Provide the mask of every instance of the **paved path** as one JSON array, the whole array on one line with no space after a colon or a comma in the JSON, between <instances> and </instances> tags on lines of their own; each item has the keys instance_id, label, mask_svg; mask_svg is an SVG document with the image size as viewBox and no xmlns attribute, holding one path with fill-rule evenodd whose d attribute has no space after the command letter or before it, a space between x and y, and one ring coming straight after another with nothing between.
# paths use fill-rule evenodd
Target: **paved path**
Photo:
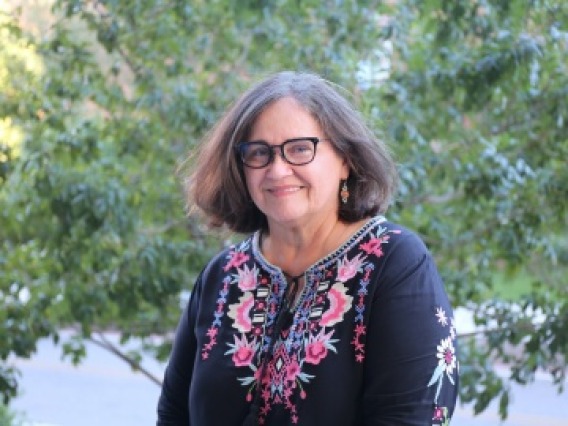
<instances>
[{"instance_id":1,"label":"paved path","mask_svg":"<svg viewBox=\"0 0 568 426\"><path fill-rule=\"evenodd\" d=\"M128 366L114 356L93 344L87 347L88 358L78 367L74 367L68 362L60 361L61 350L48 340L40 342L38 354L30 361L16 361L23 374L20 383L23 395L13 402L13 408L26 413L31 426L155 426L155 408L160 389L147 378L131 372ZM541 374L533 385L526 387L514 387L509 419L502 425L507 426L568 426L568 392L559 396L548 379ZM469 407L458 407L451 426L492 426L500 424L495 403L481 416L473 417ZM145 363L150 370L161 377L163 366L149 361Z\"/></svg>"},{"instance_id":2,"label":"paved path","mask_svg":"<svg viewBox=\"0 0 568 426\"><path fill-rule=\"evenodd\" d=\"M25 412L31 426L135 426L155 425L155 409L160 390L158 386L142 375L132 372L127 364L105 350L93 344L87 346L87 359L76 368L68 361L61 361L61 348L53 345L51 341L46 340L39 343L38 352L32 360L18 360L17 365L23 374L20 384L22 394L11 405L17 411ZM163 367L155 363L145 362L151 371L161 377Z\"/></svg>"},{"instance_id":3,"label":"paved path","mask_svg":"<svg viewBox=\"0 0 568 426\"><path fill-rule=\"evenodd\" d=\"M509 409L509 415L507 421L501 422L498 413L498 405L494 401L484 413L474 417L471 406L457 406L451 426L493 426L497 425L510 426L568 426L568 393L558 394L549 377L543 374L538 374L535 382L528 386L522 386L516 385L512 386L512 399ZM501 374L505 375L507 371L501 370Z\"/></svg>"}]
</instances>

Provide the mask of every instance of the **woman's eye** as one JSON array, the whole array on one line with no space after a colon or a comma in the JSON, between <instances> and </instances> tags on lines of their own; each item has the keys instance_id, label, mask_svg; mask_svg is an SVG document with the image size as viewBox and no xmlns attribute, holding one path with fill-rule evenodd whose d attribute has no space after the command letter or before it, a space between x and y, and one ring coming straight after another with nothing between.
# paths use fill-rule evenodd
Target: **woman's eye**
<instances>
[{"instance_id":1,"label":"woman's eye","mask_svg":"<svg viewBox=\"0 0 568 426\"><path fill-rule=\"evenodd\" d=\"M290 152L295 154L299 154L304 153L311 150L310 146L306 145L298 145L290 147Z\"/></svg>"},{"instance_id":2,"label":"woman's eye","mask_svg":"<svg viewBox=\"0 0 568 426\"><path fill-rule=\"evenodd\" d=\"M248 155L247 153L247 157L263 157L267 155L268 155L268 150L264 147L257 147L259 148L254 148L250 149Z\"/></svg>"}]
</instances>

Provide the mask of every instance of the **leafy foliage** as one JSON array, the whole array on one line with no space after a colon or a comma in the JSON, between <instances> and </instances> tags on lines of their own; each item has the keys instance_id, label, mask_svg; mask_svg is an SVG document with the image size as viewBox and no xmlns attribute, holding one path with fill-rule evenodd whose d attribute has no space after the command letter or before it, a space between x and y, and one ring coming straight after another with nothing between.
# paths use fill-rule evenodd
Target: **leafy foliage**
<instances>
[{"instance_id":1,"label":"leafy foliage","mask_svg":"<svg viewBox=\"0 0 568 426\"><path fill-rule=\"evenodd\" d=\"M5 426L24 426L24 420L20 414L12 412L9 407L3 404L0 404L0 425Z\"/></svg>"},{"instance_id":2,"label":"leafy foliage","mask_svg":"<svg viewBox=\"0 0 568 426\"><path fill-rule=\"evenodd\" d=\"M136 336L144 349L163 359L168 353L169 339L156 346L154 336L169 336L179 314L180 298L210 255L218 250L226 235L207 233L197 217L185 217L178 170L185 155L238 93L264 74L281 69L314 70L347 89L370 123L391 145L400 164L401 190L389 216L418 230L436 255L454 304L478 311L478 324L490 330L481 337L462 337L462 401L475 401L475 411L483 411L494 398L500 398L501 415L505 416L509 398L508 379L528 384L538 368L549 370L558 385L563 383L568 351L568 308L566 304L568 171L564 161L568 152L567 97L568 8L561 2L533 2L496 0L360 1L244 1L60 0L55 2L50 27L34 36L34 20L8 13L0 23L0 120L21 132L21 141L0 144L0 305L0 358L33 356L37 340L48 335L57 341L60 327L76 327L77 336L62 347L75 363L84 357L84 338L106 345L98 331L114 327L122 333L123 343ZM532 292L519 301L487 300L496 271L512 276L527 269L534 281ZM5 362L0 369L0 390L7 401L18 390L15 374ZM511 364L511 378L501 380L490 368L495 358ZM126 358L135 369L140 369L138 353Z\"/></svg>"}]
</instances>

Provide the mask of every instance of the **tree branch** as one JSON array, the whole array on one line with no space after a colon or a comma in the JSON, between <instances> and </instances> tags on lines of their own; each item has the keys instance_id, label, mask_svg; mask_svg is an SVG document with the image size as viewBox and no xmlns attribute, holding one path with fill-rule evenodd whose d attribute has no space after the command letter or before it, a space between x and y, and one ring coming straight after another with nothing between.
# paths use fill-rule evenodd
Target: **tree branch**
<instances>
[{"instance_id":1,"label":"tree branch","mask_svg":"<svg viewBox=\"0 0 568 426\"><path fill-rule=\"evenodd\" d=\"M160 386L162 385L162 381L145 368L141 366L141 364L122 352L118 347L113 344L105 337L103 333L97 331L97 335L100 340L98 340L91 335L88 339L93 343L117 356L125 362L134 370L138 371L148 378L157 385Z\"/></svg>"}]
</instances>

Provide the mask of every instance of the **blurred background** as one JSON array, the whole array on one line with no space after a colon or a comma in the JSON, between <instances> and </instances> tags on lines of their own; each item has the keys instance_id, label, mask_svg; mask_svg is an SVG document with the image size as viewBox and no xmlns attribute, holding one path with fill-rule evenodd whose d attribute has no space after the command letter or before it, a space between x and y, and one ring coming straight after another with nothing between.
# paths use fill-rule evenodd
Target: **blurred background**
<instances>
[{"instance_id":1,"label":"blurred background","mask_svg":"<svg viewBox=\"0 0 568 426\"><path fill-rule=\"evenodd\" d=\"M399 193L387 216L417 231L433 252L456 310L460 347L461 400L453 423L460 425L568 425L565 388L568 347L568 5L565 1L485 0L253 0L0 0L0 403L0 426L154 425L155 406L173 332L194 280L208 258L229 242L243 236L207 229L204 219L186 211L183 193L183 175L191 166L190 153L219 116L244 89L272 72L287 69L317 72L332 81L358 107L376 133L390 145L402 176Z\"/></svg>"}]
</instances>

